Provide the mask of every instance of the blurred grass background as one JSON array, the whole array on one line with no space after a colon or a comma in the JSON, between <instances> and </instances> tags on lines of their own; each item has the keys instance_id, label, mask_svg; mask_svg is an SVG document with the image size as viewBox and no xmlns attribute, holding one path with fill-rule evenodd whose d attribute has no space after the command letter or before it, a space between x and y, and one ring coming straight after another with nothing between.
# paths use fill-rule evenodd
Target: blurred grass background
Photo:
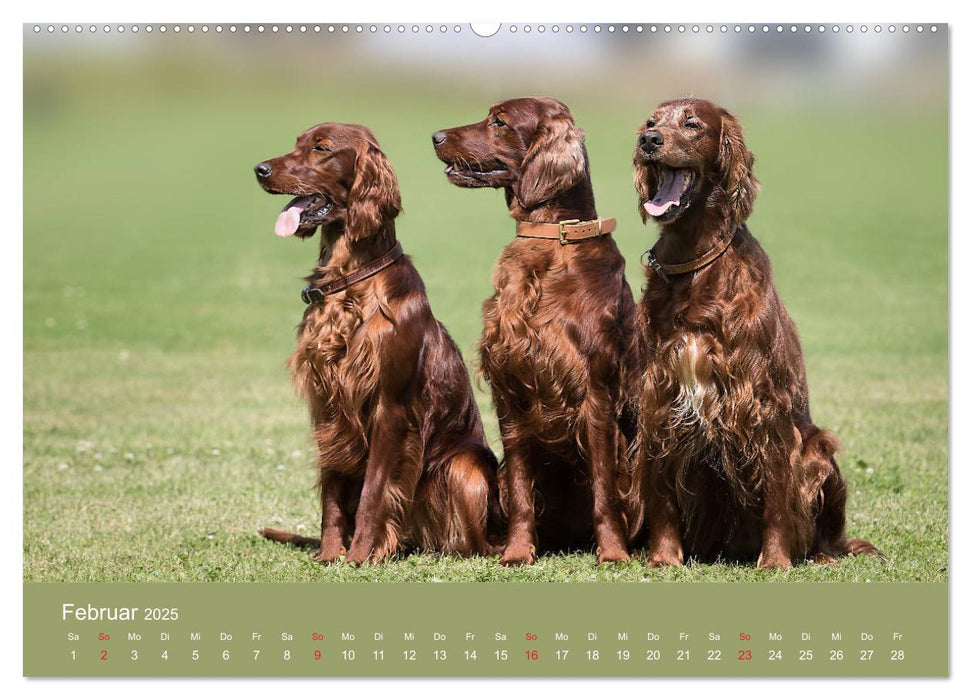
<instances>
[{"instance_id":1,"label":"blurred grass background","mask_svg":"<svg viewBox=\"0 0 971 700\"><path fill-rule=\"evenodd\" d=\"M28 34L25 49L24 142L24 578L31 581L547 580L943 580L947 564L947 216L946 63L919 63L933 80L913 76L878 93L806 94L756 85L742 91L737 64L710 63L710 72L656 71L632 86L646 65L615 59L616 70L580 77L567 71L499 71L484 56L478 67L404 70L385 54L359 64L350 51L320 51L304 41L282 48L263 39L206 51L170 50L88 45L70 37L54 49ZM742 567L694 565L678 571L650 571L640 562L598 569L592 554L545 557L532 569L503 570L494 559L459 560L415 554L378 567L319 567L301 552L263 541L254 534L259 526L273 525L312 534L319 521L306 410L293 396L285 364L303 308L298 292L316 257L318 241L276 240L271 225L284 200L261 192L251 171L256 161L288 151L298 132L321 121L358 122L372 127L398 173L404 205L398 235L423 276L435 311L472 365L494 259L514 231L499 191L463 191L447 184L429 141L433 130L480 119L492 101L521 94L549 94L568 102L586 135L600 215L618 217L617 240L628 261L628 278L638 297L643 278L637 260L657 234L636 215L630 163L635 131L656 102L699 88L698 94L727 104L743 122L763 188L749 226L771 255L780 292L801 331L817 423L837 431L845 445L840 464L850 483L848 532L881 546L889 560L846 560L832 567L802 566L785 573ZM492 447L502 450L487 393L477 393Z\"/></svg>"}]
</instances>

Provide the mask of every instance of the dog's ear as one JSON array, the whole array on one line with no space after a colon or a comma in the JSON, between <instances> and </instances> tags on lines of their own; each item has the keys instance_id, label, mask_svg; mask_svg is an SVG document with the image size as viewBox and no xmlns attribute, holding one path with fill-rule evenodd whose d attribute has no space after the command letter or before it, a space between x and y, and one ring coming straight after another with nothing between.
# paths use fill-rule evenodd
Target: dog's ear
<instances>
[{"instance_id":1,"label":"dog's ear","mask_svg":"<svg viewBox=\"0 0 971 700\"><path fill-rule=\"evenodd\" d=\"M645 224L650 217L643 205L654 197L657 191L658 184L655 169L645 165L637 158L637 152L635 151L633 180L635 189L638 196L638 212Z\"/></svg>"},{"instance_id":2,"label":"dog's ear","mask_svg":"<svg viewBox=\"0 0 971 700\"><path fill-rule=\"evenodd\" d=\"M375 145L366 141L361 141L358 145L356 151L354 180L349 191L345 226L346 234L355 241L376 234L384 223L396 217L401 211L400 192L395 174L387 158Z\"/></svg>"},{"instance_id":3,"label":"dog's ear","mask_svg":"<svg viewBox=\"0 0 971 700\"><path fill-rule=\"evenodd\" d=\"M732 224L735 228L745 222L752 212L754 202L759 190L759 183L754 174L753 168L755 159L744 143L743 130L737 119L727 112L723 112L722 117L717 165L722 176L722 184L728 196Z\"/></svg>"},{"instance_id":4,"label":"dog's ear","mask_svg":"<svg viewBox=\"0 0 971 700\"><path fill-rule=\"evenodd\" d=\"M530 208L548 200L576 185L582 179L587 167L587 156L584 144L584 132L575 125L568 112L545 117L539 124L523 160L516 188L517 198L523 207Z\"/></svg>"}]
</instances>

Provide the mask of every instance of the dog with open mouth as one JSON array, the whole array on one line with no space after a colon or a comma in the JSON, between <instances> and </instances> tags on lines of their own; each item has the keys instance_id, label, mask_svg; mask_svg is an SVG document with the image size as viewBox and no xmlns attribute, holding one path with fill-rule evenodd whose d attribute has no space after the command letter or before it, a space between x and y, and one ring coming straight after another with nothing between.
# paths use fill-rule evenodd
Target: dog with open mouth
<instances>
[{"instance_id":1,"label":"dog with open mouth","mask_svg":"<svg viewBox=\"0 0 971 700\"><path fill-rule=\"evenodd\" d=\"M322 512L320 539L268 529L260 531L267 539L315 547L318 561L375 562L408 548L465 556L490 554L494 548L489 539L501 538L496 459L486 441L468 373L457 346L432 313L421 278L397 240L394 222L402 207L395 173L371 132L363 126L327 122L302 133L290 153L256 164L257 182L269 193L293 196L278 216L273 230L278 237L308 237L321 230L320 257L302 296L307 307L297 333L298 346L289 363L297 389L308 399L318 454L317 462Z\"/></svg>"},{"instance_id":2,"label":"dog with open mouth","mask_svg":"<svg viewBox=\"0 0 971 700\"><path fill-rule=\"evenodd\" d=\"M634 152L634 181L640 215L659 224L660 238L647 255L645 294L640 304L638 323L645 368L638 393L639 421L631 496L638 512L630 530L636 541L646 533L651 566L681 565L687 557L756 561L760 567L786 567L808 558L827 564L846 554L880 554L866 540L848 540L845 534L846 483L833 456L838 446L835 436L812 423L805 366L797 331L774 286L769 258L746 226L760 185L753 172L754 157L745 144L740 123L728 111L706 100L690 98L660 103L641 128Z\"/></svg>"},{"instance_id":3,"label":"dog with open mouth","mask_svg":"<svg viewBox=\"0 0 971 700\"><path fill-rule=\"evenodd\" d=\"M501 492L508 519L508 538L500 562L505 565L532 564L538 551L588 549L595 542L600 563L628 560L626 520L621 495L627 483L626 449L635 429L624 386L635 365L634 299L624 277L625 262L610 234L616 221L597 217L583 130L578 128L568 107L556 99L531 97L508 100L492 106L483 121L434 133L433 144L449 181L462 188L502 188L517 234L501 253L493 274L495 293L483 306L484 329L480 344L480 369L490 385L499 420L504 452Z\"/></svg>"}]
</instances>

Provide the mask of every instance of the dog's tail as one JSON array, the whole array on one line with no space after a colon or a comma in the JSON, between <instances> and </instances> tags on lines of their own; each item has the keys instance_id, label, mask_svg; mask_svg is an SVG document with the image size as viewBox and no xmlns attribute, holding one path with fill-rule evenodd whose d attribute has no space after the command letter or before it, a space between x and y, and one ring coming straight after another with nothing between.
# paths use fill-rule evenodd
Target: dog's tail
<instances>
[{"instance_id":1,"label":"dog's tail","mask_svg":"<svg viewBox=\"0 0 971 700\"><path fill-rule=\"evenodd\" d=\"M297 534L269 528L264 528L259 530L260 535L269 540L276 542L288 544L303 548L319 547L321 542L319 538L306 537Z\"/></svg>"}]
</instances>

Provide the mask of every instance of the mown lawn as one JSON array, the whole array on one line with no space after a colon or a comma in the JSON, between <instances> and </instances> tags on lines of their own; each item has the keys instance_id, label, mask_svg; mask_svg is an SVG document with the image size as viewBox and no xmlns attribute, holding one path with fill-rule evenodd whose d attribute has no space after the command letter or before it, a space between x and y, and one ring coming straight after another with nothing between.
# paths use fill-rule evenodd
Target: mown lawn
<instances>
[{"instance_id":1,"label":"mown lawn","mask_svg":"<svg viewBox=\"0 0 971 700\"><path fill-rule=\"evenodd\" d=\"M305 407L294 398L284 365L303 306L297 295L316 254L316 241L277 240L270 231L282 200L261 193L250 170L255 162L289 149L297 131L323 120L354 121L371 125L399 173L405 210L398 235L425 278L434 309L471 361L494 259L513 231L498 191L460 191L446 183L429 144L432 130L481 118L489 101L469 91L437 94L433 85L365 88L360 82L334 83L308 94L276 78L214 86L164 66L139 81L121 70L64 59L33 62L28 55L25 73L24 264L24 576L27 581L606 580L945 580L947 575L947 181L944 104L920 113L886 109L883 122L850 118L846 111L740 112L764 187L750 225L773 257L778 285L802 333L817 423L834 429L845 443L841 465L850 483L849 532L879 544L889 559L846 560L833 567L801 566L789 572L762 572L749 567L695 565L672 571L651 571L641 562L598 568L592 553L545 557L531 569L503 570L495 558L465 561L417 554L374 567L318 566L303 552L260 540L256 528L269 524L312 534L319 519ZM639 256L656 234L637 217L629 166L634 131L650 104L608 106L577 91L561 94L586 130L600 214L619 218L617 238L627 258L631 286L640 289ZM487 394L478 394L493 448L500 450L495 419ZM899 148L900 133L908 133L905 168Z\"/></svg>"}]
</instances>

